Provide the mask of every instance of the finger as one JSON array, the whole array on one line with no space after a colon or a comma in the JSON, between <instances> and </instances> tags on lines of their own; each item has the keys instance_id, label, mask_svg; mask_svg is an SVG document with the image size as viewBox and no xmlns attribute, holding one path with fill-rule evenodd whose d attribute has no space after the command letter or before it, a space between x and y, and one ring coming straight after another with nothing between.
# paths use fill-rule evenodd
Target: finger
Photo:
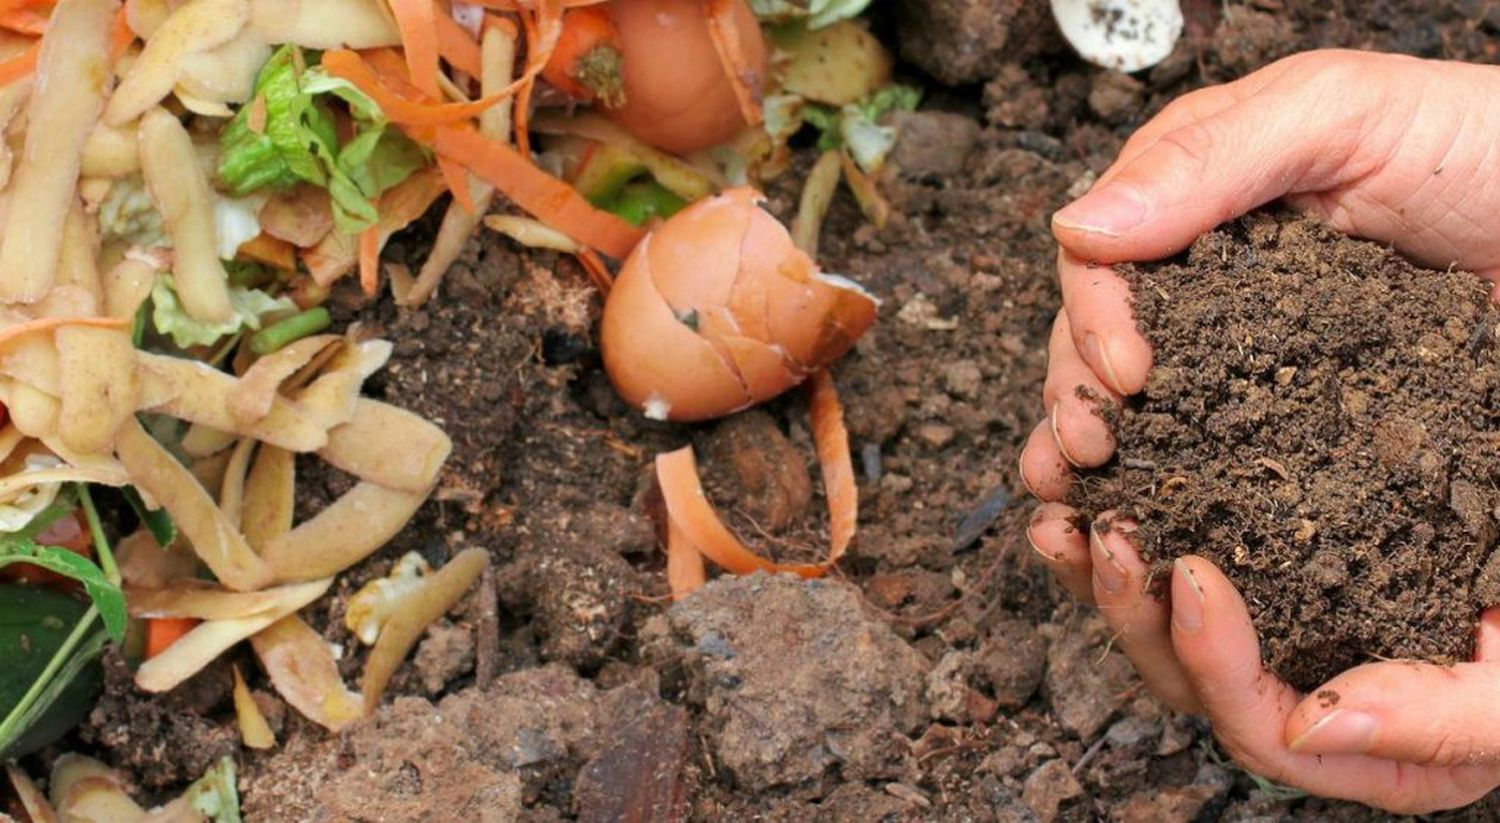
<instances>
[{"instance_id":1,"label":"finger","mask_svg":"<svg viewBox=\"0 0 1500 823\"><path fill-rule=\"evenodd\" d=\"M1028 539L1039 558L1057 577L1060 583L1077 599L1087 604L1093 603L1093 591L1091 583L1091 565L1087 539L1075 523L1079 513L1071 507L1057 503L1042 503L1034 513L1027 531Z\"/></svg>"},{"instance_id":2,"label":"finger","mask_svg":"<svg viewBox=\"0 0 1500 823\"><path fill-rule=\"evenodd\" d=\"M1136 527L1127 521L1114 519L1113 514L1107 512L1094 521L1090 536L1090 548L1093 593L1097 607L1114 633L1114 641L1131 661L1151 692L1173 709L1181 712L1196 713L1203 710L1173 649L1170 629L1170 606L1156 593L1151 570L1143 563L1130 538Z\"/></svg>"},{"instance_id":3,"label":"finger","mask_svg":"<svg viewBox=\"0 0 1500 823\"><path fill-rule=\"evenodd\" d=\"M1020 456L1019 470L1023 484L1040 500L1051 502L1060 502L1066 498L1075 479L1070 465L1060 452L1057 442L1052 433L1050 414L1033 429Z\"/></svg>"},{"instance_id":4,"label":"finger","mask_svg":"<svg viewBox=\"0 0 1500 823\"><path fill-rule=\"evenodd\" d=\"M1192 121L1161 135L1155 142L1112 171L1109 180L1054 215L1052 230L1061 244L1077 256L1106 263L1159 259L1185 248L1196 237L1222 223L1285 194L1305 188L1321 188L1338 180L1340 171L1354 153L1369 106L1340 105L1311 89L1293 94L1257 94L1202 119Z\"/></svg>"},{"instance_id":5,"label":"finger","mask_svg":"<svg viewBox=\"0 0 1500 823\"><path fill-rule=\"evenodd\" d=\"M1468 663L1449 666L1400 661L1363 665L1339 675L1298 705L1284 728L1290 750L1309 754L1336 755L1360 754L1418 765L1442 767L1500 763L1500 663Z\"/></svg>"},{"instance_id":6,"label":"finger","mask_svg":"<svg viewBox=\"0 0 1500 823\"><path fill-rule=\"evenodd\" d=\"M1181 127L1207 119L1260 92L1268 85L1292 68L1301 59L1296 57L1281 60L1234 81L1193 91L1176 98L1149 121L1134 132L1122 148L1113 165L1100 178L1099 183L1103 184L1112 178L1117 171L1154 144L1164 135Z\"/></svg>"},{"instance_id":7,"label":"finger","mask_svg":"<svg viewBox=\"0 0 1500 823\"><path fill-rule=\"evenodd\" d=\"M1289 751L1282 732L1301 696L1261 668L1258 639L1243 600L1228 579L1206 559L1190 556L1175 561L1172 582L1172 635L1180 662L1212 721L1216 736L1236 761L1258 775L1320 795L1360 801L1391 811L1414 813L1465 805L1484 795L1500 781L1500 769L1488 766L1467 766L1443 769L1418 767L1361 755L1310 755Z\"/></svg>"},{"instance_id":8,"label":"finger","mask_svg":"<svg viewBox=\"0 0 1500 823\"><path fill-rule=\"evenodd\" d=\"M1487 609L1482 613L1476 633L1476 639L1475 662L1500 662L1500 606Z\"/></svg>"},{"instance_id":9,"label":"finger","mask_svg":"<svg viewBox=\"0 0 1500 823\"><path fill-rule=\"evenodd\" d=\"M1119 396L1134 394L1144 388L1152 362L1151 347L1138 330L1131 302L1130 286L1112 268L1085 262L1064 249L1059 251L1058 266L1059 279L1075 350L1103 382Z\"/></svg>"},{"instance_id":10,"label":"finger","mask_svg":"<svg viewBox=\"0 0 1500 823\"><path fill-rule=\"evenodd\" d=\"M1048 409L1053 435L1062 456L1072 465L1092 467L1104 464L1114 454L1115 442L1110 427L1100 413L1101 405L1118 404L1118 397L1101 382L1091 367L1082 360L1073 344L1066 312L1059 312L1054 324L1049 347L1048 375L1043 390L1043 399Z\"/></svg>"}]
</instances>

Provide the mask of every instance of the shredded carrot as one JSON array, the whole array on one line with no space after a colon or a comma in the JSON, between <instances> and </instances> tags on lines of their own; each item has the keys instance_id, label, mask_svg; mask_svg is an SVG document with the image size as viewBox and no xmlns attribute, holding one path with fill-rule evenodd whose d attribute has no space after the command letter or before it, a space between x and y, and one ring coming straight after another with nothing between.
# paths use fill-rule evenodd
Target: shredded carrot
<instances>
[{"instance_id":1,"label":"shredded carrot","mask_svg":"<svg viewBox=\"0 0 1500 823\"><path fill-rule=\"evenodd\" d=\"M703 492L691 446L656 456L656 475L667 513L668 578L674 597L681 597L701 586L704 579L701 561L694 562L688 554L700 554L731 573L743 574L759 570L794 573L806 578L823 576L844 555L855 533L858 509L857 492L843 415L834 384L825 370L814 374L808 384L812 428L830 514L830 545L827 560L817 564L777 564L747 549L720 520Z\"/></svg>"},{"instance_id":2,"label":"shredded carrot","mask_svg":"<svg viewBox=\"0 0 1500 823\"><path fill-rule=\"evenodd\" d=\"M48 331L65 326L77 326L124 329L129 327L131 321L127 319L106 317L46 317L26 321L0 329L0 347L29 334Z\"/></svg>"},{"instance_id":3,"label":"shredded carrot","mask_svg":"<svg viewBox=\"0 0 1500 823\"><path fill-rule=\"evenodd\" d=\"M479 77L481 73L480 45L441 7L434 7L435 27L438 51L441 57L455 68L475 78Z\"/></svg>"},{"instance_id":4,"label":"shredded carrot","mask_svg":"<svg viewBox=\"0 0 1500 823\"><path fill-rule=\"evenodd\" d=\"M122 4L115 17L109 45L109 57L112 62L122 56L131 43L137 38L130 26L126 6Z\"/></svg>"},{"instance_id":5,"label":"shredded carrot","mask_svg":"<svg viewBox=\"0 0 1500 823\"><path fill-rule=\"evenodd\" d=\"M762 121L760 75L749 63L741 48L741 36L735 13L735 0L707 0L705 10L709 32L747 124L756 125Z\"/></svg>"},{"instance_id":6,"label":"shredded carrot","mask_svg":"<svg viewBox=\"0 0 1500 823\"><path fill-rule=\"evenodd\" d=\"M519 0L471 0L471 4L501 11L514 12L536 10L539 5L538 0L530 0L524 3ZM562 9L599 5L610 0L552 0Z\"/></svg>"},{"instance_id":7,"label":"shredded carrot","mask_svg":"<svg viewBox=\"0 0 1500 823\"><path fill-rule=\"evenodd\" d=\"M431 0L387 0L400 32L404 55L412 82L428 96L438 98L441 94L438 82L439 62L439 46L435 11Z\"/></svg>"},{"instance_id":8,"label":"shredded carrot","mask_svg":"<svg viewBox=\"0 0 1500 823\"><path fill-rule=\"evenodd\" d=\"M614 277L604 262L594 250L586 248L574 254L602 296L607 297L613 285Z\"/></svg>"},{"instance_id":9,"label":"shredded carrot","mask_svg":"<svg viewBox=\"0 0 1500 823\"><path fill-rule=\"evenodd\" d=\"M445 184L452 195L454 200L465 211L473 215L477 208L470 189L468 175L466 169L458 162L449 158L440 156L437 160L437 164Z\"/></svg>"},{"instance_id":10,"label":"shredded carrot","mask_svg":"<svg viewBox=\"0 0 1500 823\"><path fill-rule=\"evenodd\" d=\"M0 85L5 85L30 75L35 71L40 53L41 40L39 39L24 51L12 57L0 61Z\"/></svg>"},{"instance_id":11,"label":"shredded carrot","mask_svg":"<svg viewBox=\"0 0 1500 823\"><path fill-rule=\"evenodd\" d=\"M347 80L373 99L390 121L401 125L434 126L470 120L486 110L516 94L520 86L516 83L498 92L470 102L436 103L402 78L393 75L379 62L394 53L382 50L375 50L362 54L347 50L332 50L324 53L321 64L331 75Z\"/></svg>"},{"instance_id":12,"label":"shredded carrot","mask_svg":"<svg viewBox=\"0 0 1500 823\"><path fill-rule=\"evenodd\" d=\"M550 52L547 58L538 63L532 44L539 41L538 26L535 17L523 9L517 12L524 30L527 47L527 68L522 78L527 80L517 94L517 99L512 112L514 144L523 157L531 157L530 145L529 119L534 81L533 69L539 72L545 68L546 61L550 59Z\"/></svg>"},{"instance_id":13,"label":"shredded carrot","mask_svg":"<svg viewBox=\"0 0 1500 823\"><path fill-rule=\"evenodd\" d=\"M359 234L358 251L358 269L361 288L365 295L373 297L378 289L379 275L378 269L381 242L379 226L372 226Z\"/></svg>"},{"instance_id":14,"label":"shredded carrot","mask_svg":"<svg viewBox=\"0 0 1500 823\"><path fill-rule=\"evenodd\" d=\"M617 259L625 258L645 233L617 216L594 207L573 187L541 170L504 142L483 137L473 127L439 127L432 146L439 155L450 157L468 167L471 172L503 193L528 213L578 242Z\"/></svg>"},{"instance_id":15,"label":"shredded carrot","mask_svg":"<svg viewBox=\"0 0 1500 823\"><path fill-rule=\"evenodd\" d=\"M808 380L806 387L809 398L809 417L830 515L830 549L827 563L832 564L842 557L854 537L858 516L858 495L843 410L831 375L825 369L817 372Z\"/></svg>"},{"instance_id":16,"label":"shredded carrot","mask_svg":"<svg viewBox=\"0 0 1500 823\"><path fill-rule=\"evenodd\" d=\"M667 580L673 598L681 598L701 588L707 581L706 571L703 561L703 556L685 536L675 522L669 520L667 543Z\"/></svg>"},{"instance_id":17,"label":"shredded carrot","mask_svg":"<svg viewBox=\"0 0 1500 823\"><path fill-rule=\"evenodd\" d=\"M239 246L236 253L237 258L242 258L262 263L284 271L296 271L296 248L289 242L262 232Z\"/></svg>"},{"instance_id":18,"label":"shredded carrot","mask_svg":"<svg viewBox=\"0 0 1500 823\"><path fill-rule=\"evenodd\" d=\"M146 621L146 645L145 654L148 659L159 655L198 625L200 621L193 618L151 618Z\"/></svg>"},{"instance_id":19,"label":"shredded carrot","mask_svg":"<svg viewBox=\"0 0 1500 823\"><path fill-rule=\"evenodd\" d=\"M0 27L19 33L31 35L39 35L45 32L49 19L49 14L32 8L22 6L8 8L0 12Z\"/></svg>"}]
</instances>

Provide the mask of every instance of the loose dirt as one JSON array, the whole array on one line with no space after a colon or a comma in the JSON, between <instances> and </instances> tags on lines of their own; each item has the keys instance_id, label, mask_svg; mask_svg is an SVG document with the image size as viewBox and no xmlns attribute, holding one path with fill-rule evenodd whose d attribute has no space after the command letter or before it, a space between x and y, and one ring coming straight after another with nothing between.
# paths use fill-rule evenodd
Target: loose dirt
<instances>
[{"instance_id":1,"label":"loose dirt","mask_svg":"<svg viewBox=\"0 0 1500 823\"><path fill-rule=\"evenodd\" d=\"M1307 0L1185 0L1189 28L1176 54L1155 69L1128 79L1082 64L1057 38L1039 0L903 0L871 5L878 35L910 61L898 73L927 90L923 110L901 125L900 169L882 183L897 213L883 232L866 227L846 192L836 198L819 255L825 268L856 279L884 300L879 323L834 372L848 415L860 484L862 532L836 578L812 585L726 580L700 605L662 603L664 565L644 506L652 455L691 442L700 446L708 491L738 532L769 556L809 559L826 543L819 480L779 468L790 452L811 460L804 405L795 395L768 405L749 423L665 427L630 413L609 390L592 336L599 304L570 260L522 251L493 235L475 239L433 303L417 311L361 302L353 286L335 294L338 323L356 320L389 335L397 349L377 388L390 401L443 420L456 444L434 499L380 556L341 578L334 591L304 616L345 652L340 668L355 683L366 652L342 627L343 598L411 549L438 563L470 544L488 548L497 574L498 627L475 599L456 609L431 649L403 669L378 715L343 735L328 735L273 699L280 744L272 753L240 753L248 822L399 821L476 821L500 811L527 823L570 820L993 821L1390 820L1359 807L1280 794L1219 758L1202 723L1170 714L1145 694L1100 619L1062 595L1024 541L1030 501L1014 497L1016 454L1038 419L1048 327L1059 305L1048 217L1102 173L1130 132L1181 92L1240 76L1290 51L1323 46L1377 48L1443 58L1496 61L1500 12L1480 0L1330 3ZM200 767L201 752L234 743L233 716L221 671L190 701L138 695L121 676L81 737L65 743L131 769L142 785L167 797ZM813 151L768 191L777 216L789 218ZM311 511L349 482L312 463L302 475ZM435 220L395 240L391 260L421 264ZM841 667L853 663L874 678L858 702L836 706ZM775 710L775 725L755 727L742 693ZM269 692L252 656L236 657L254 688ZM1448 820L1495 820L1494 806L1442 816ZM472 666L454 631L474 635Z\"/></svg>"},{"instance_id":2,"label":"loose dirt","mask_svg":"<svg viewBox=\"0 0 1500 823\"><path fill-rule=\"evenodd\" d=\"M1500 557L1494 554L1500 498L1500 416L1500 313L1489 301L1490 285L1469 273L1422 271L1379 245L1351 239L1310 220L1260 214L1201 237L1181 260L1120 269L1132 286L1137 323L1153 347L1156 362L1145 390L1119 410L1106 408L1118 440L1118 459L1080 483L1074 499L1088 518L1111 509L1140 523L1136 538L1158 581L1168 579L1172 557L1199 553L1224 568L1249 603L1267 665L1293 685L1308 691L1343 669L1375 659L1407 658L1449 663L1471 658L1476 616L1500 600Z\"/></svg>"}]
</instances>

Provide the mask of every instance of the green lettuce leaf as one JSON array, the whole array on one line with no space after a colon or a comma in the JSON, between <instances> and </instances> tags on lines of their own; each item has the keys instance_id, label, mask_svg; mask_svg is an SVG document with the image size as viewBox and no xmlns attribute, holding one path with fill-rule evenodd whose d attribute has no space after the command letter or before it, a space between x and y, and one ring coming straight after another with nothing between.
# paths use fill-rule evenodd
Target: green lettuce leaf
<instances>
[{"instance_id":1,"label":"green lettuce leaf","mask_svg":"<svg viewBox=\"0 0 1500 823\"><path fill-rule=\"evenodd\" d=\"M378 217L373 200L430 161L425 151L396 130L390 129L377 103L348 81L332 76L318 66L307 66L305 53L293 46L283 46L268 60L257 78L253 102L241 108L221 135L221 157L218 173L225 186L237 197L265 187L286 187L303 181L326 188L331 195L335 220L340 232L355 234L373 225ZM345 145L340 146L331 99L343 101L354 120L355 134ZM261 131L253 130L251 120L264 116Z\"/></svg>"},{"instance_id":2,"label":"green lettuce leaf","mask_svg":"<svg viewBox=\"0 0 1500 823\"><path fill-rule=\"evenodd\" d=\"M822 151L844 148L864 172L873 173L879 170L894 144L896 136L894 128L879 125L879 119L890 111L914 111L920 100L921 92L918 88L892 83L864 100L838 109L811 103L804 105L800 112L801 120L819 131L818 148Z\"/></svg>"},{"instance_id":3,"label":"green lettuce leaf","mask_svg":"<svg viewBox=\"0 0 1500 823\"><path fill-rule=\"evenodd\" d=\"M184 795L193 809L216 823L241 823L240 805L236 787L236 772L233 759L225 754L202 777L188 788Z\"/></svg>"},{"instance_id":4,"label":"green lettuce leaf","mask_svg":"<svg viewBox=\"0 0 1500 823\"><path fill-rule=\"evenodd\" d=\"M171 337L177 346L184 349L194 346L209 345L228 335L236 333L245 328L260 329L266 314L283 311L296 312L296 305L287 297L273 298L261 291L237 286L229 286L229 296L234 315L228 320L221 323L206 323L190 317L180 304L171 275L159 275L152 288L152 320L157 332Z\"/></svg>"},{"instance_id":5,"label":"green lettuce leaf","mask_svg":"<svg viewBox=\"0 0 1500 823\"><path fill-rule=\"evenodd\" d=\"M789 0L750 0L751 9L764 23L781 24L802 20L806 22L807 27L814 30L825 27L839 20L856 17L869 6L870 0Z\"/></svg>"}]
</instances>

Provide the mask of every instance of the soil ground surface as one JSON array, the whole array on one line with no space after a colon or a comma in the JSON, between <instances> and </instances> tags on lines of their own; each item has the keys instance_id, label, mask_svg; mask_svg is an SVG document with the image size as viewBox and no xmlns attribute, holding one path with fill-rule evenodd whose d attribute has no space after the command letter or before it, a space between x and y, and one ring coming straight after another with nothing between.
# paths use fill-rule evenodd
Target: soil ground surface
<instances>
[{"instance_id":1,"label":"soil ground surface","mask_svg":"<svg viewBox=\"0 0 1500 823\"><path fill-rule=\"evenodd\" d=\"M282 742L270 753L239 753L247 820L262 821L996 821L1387 820L1350 804L1295 797L1224 762L1201 722L1171 715L1144 692L1097 617L1067 600L1033 559L1023 533L1031 502L1015 498L1017 450L1038 418L1048 325L1059 304L1048 216L1102 173L1130 132L1182 91L1238 77L1292 51L1331 45L1494 62L1500 9L1481 0L1344 2L1187 0L1188 30L1172 58L1141 76L1118 76L1082 63L1063 46L1036 0L891 0L875 4L876 31L903 56L902 75L928 89L923 111L901 120L900 170L883 183L898 213L883 232L866 227L845 194L834 203L820 258L827 269L851 276L884 300L878 325L836 369L861 474L862 531L839 576L812 584L761 577L721 579L676 608L661 601L664 563L643 504L653 454L691 441L701 445L709 491L740 532L780 558L813 557L824 538L804 405L792 395L735 422L689 427L654 424L628 412L607 386L593 341L599 303L572 262L477 237L432 304L416 311L360 302L351 287L333 298L338 320L363 322L396 342L395 358L374 386L385 398L443 422L456 443L435 498L389 547L339 582L306 616L346 651L340 666L353 681L365 652L342 627L344 597L413 548L438 561L471 544L492 552L497 621L477 595L429 634L375 718L335 738L296 717L253 675ZM167 698L137 696L119 675L77 739L65 741L131 771L145 791L169 793L235 744L227 665L257 671L245 655L224 661ZM350 482L311 464L302 476L311 510ZM784 218L796 207L797 169L770 186L771 207ZM393 255L420 263L431 221L398 241ZM1441 820L1494 820L1495 804L1441 816Z\"/></svg>"},{"instance_id":2,"label":"soil ground surface","mask_svg":"<svg viewBox=\"0 0 1500 823\"><path fill-rule=\"evenodd\" d=\"M1500 600L1500 554L1492 563L1500 503L1500 425L1494 412L1500 392L1500 314L1490 302L1490 284L1469 273L1422 271L1377 244L1347 238L1309 219L1257 214L1202 237L1180 261L1120 268L1133 290L1136 318L1156 354L1147 389L1120 408L1104 406L1118 442L1118 461L1085 477L1074 497L1086 516L1114 510L1138 522L1137 541L1164 582L1173 556L1201 553L1226 570L1249 604L1268 667L1302 690L1311 690L1346 668L1376 659L1423 659L1444 664L1471 658L1477 615Z\"/></svg>"}]
</instances>

